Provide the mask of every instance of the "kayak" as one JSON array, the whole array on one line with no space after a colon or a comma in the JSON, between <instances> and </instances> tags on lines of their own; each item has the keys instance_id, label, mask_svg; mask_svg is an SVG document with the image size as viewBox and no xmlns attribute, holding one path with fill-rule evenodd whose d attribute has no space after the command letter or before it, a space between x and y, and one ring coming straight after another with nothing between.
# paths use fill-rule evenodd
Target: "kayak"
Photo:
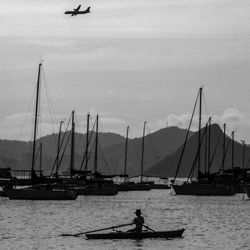
<instances>
[{"instance_id":1,"label":"kayak","mask_svg":"<svg viewBox=\"0 0 250 250\"><path fill-rule=\"evenodd\" d=\"M181 230L167 231L149 232L150 231L134 232L120 232L122 231L108 233L96 234L90 234L92 233L86 234L86 236L88 239L134 239L153 238L175 238L182 237L182 235L185 229L179 229Z\"/></svg>"}]
</instances>

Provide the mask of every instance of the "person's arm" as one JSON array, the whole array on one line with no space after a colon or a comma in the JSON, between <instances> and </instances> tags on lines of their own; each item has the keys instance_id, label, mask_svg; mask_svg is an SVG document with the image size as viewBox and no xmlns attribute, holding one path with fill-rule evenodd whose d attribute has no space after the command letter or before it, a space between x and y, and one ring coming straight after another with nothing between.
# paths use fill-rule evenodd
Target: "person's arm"
<instances>
[{"instance_id":1,"label":"person's arm","mask_svg":"<svg viewBox=\"0 0 250 250\"><path fill-rule=\"evenodd\" d=\"M142 217L142 224L144 224L145 220L144 222L144 217Z\"/></svg>"},{"instance_id":2,"label":"person's arm","mask_svg":"<svg viewBox=\"0 0 250 250\"><path fill-rule=\"evenodd\" d=\"M135 219L137 218L134 218L131 224L131 225L135 224Z\"/></svg>"}]
</instances>

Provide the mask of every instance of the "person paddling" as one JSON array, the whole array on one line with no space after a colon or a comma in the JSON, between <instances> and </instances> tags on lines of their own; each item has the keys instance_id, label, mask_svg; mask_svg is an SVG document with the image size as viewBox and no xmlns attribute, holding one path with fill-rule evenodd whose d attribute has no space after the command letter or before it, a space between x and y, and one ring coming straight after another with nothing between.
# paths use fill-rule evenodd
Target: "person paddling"
<instances>
[{"instance_id":1,"label":"person paddling","mask_svg":"<svg viewBox=\"0 0 250 250\"><path fill-rule=\"evenodd\" d=\"M144 223L144 217L140 214L142 213L140 209L137 209L135 213L136 215L136 216L133 221L132 224L135 224L135 228L128 230L128 232L142 232L142 228Z\"/></svg>"}]
</instances>

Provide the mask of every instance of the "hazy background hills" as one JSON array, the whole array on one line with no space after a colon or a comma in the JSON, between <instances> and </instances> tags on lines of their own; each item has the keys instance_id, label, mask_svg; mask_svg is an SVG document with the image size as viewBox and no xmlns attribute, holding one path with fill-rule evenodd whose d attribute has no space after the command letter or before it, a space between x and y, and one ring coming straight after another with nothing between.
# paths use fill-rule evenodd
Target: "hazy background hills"
<instances>
[{"instance_id":1,"label":"hazy background hills","mask_svg":"<svg viewBox=\"0 0 250 250\"><path fill-rule=\"evenodd\" d=\"M150 166L163 159L168 155L172 154L183 143L187 130L176 127L168 127L147 135L145 137L144 170L148 169ZM124 166L125 144L125 139L123 136L113 133L99 133L98 158L98 170L103 173L110 174L119 174L123 173ZM31 163L32 142L13 141L5 140L0 140L0 161L1 167L10 167L13 169L30 169ZM45 174L51 173L50 172L56 157L58 134L53 134L40 138L37 142L37 149L41 141L43 145L42 168ZM127 170L129 175L137 175L140 173L142 142L142 138L136 138L128 140L128 147ZM77 133L75 135L75 169L79 169L84 155L85 149L86 135ZM66 147L65 154L60 169L60 173L69 171L70 159L70 138L68 144ZM93 145L95 137L95 133L93 133L91 142L89 147L90 152L92 146L92 153L89 160L88 169L93 169L94 149ZM70 132L67 132L64 141L63 146L65 143ZM39 168L37 163L35 169Z\"/></svg>"},{"instance_id":2,"label":"hazy background hills","mask_svg":"<svg viewBox=\"0 0 250 250\"><path fill-rule=\"evenodd\" d=\"M146 175L174 177L182 149L187 130L176 127L168 127L145 136L144 172ZM98 171L107 174L122 174L124 170L125 139L123 136L113 133L99 133L98 158ZM31 161L32 143L19 141L0 140L0 161L1 167L9 167L14 170L22 169L29 170L31 166ZM42 167L44 174L49 174L51 170L56 157L58 134L53 134L40 138L37 142L37 149L41 141L43 144ZM139 175L141 163L142 138L129 139L128 144L127 173L131 176ZM178 177L184 177L188 175L194 160L197 149L198 133L190 132L189 137L183 157ZM212 173L220 168L222 160L222 147L223 139L222 132L219 126L215 124L211 126L211 158L214 153L216 144L219 137L218 147L211 168ZM85 148L86 134L75 133L75 169L79 169L84 156ZM59 171L61 173L69 172L70 160L70 137L66 146L66 141L71 132L66 132L62 149L65 146L65 153ZM235 166L242 166L242 144L235 141L235 156L234 158ZM92 152L89 160L88 169L92 171L94 160L94 145L95 133L93 133L89 149ZM227 169L231 167L231 143L230 143L225 161ZM205 141L203 141L201 151L201 165L203 170L205 165L205 158L204 154L205 146ZM245 166L247 165L250 154L250 150L246 146L245 155ZM227 136L226 141L226 145L232 140ZM38 162L38 158L35 168L39 170Z\"/></svg>"},{"instance_id":3,"label":"hazy background hills","mask_svg":"<svg viewBox=\"0 0 250 250\"><path fill-rule=\"evenodd\" d=\"M167 156L162 160L152 165L144 174L159 176L174 176L179 160L182 150L182 145L172 154ZM223 157L223 133L221 129L216 123L211 126L211 159L214 158L211 165L211 172L215 172L219 170L221 166ZM178 177L184 177L188 176L197 152L198 138L198 132L195 132L189 139L186 145L186 149L184 152L179 171ZM243 161L243 147L241 143L234 141L234 167L242 167ZM229 145L225 159L225 168L227 169L232 167L232 141L230 137L226 136L225 144ZM204 171L205 167L205 137L204 137L201 148L201 170ZM248 146L246 146L245 151L245 168L249 165L250 150ZM204 127L201 132L203 135ZM217 143L217 149L215 152L216 145ZM196 176L197 172L196 170L195 174Z\"/></svg>"}]
</instances>

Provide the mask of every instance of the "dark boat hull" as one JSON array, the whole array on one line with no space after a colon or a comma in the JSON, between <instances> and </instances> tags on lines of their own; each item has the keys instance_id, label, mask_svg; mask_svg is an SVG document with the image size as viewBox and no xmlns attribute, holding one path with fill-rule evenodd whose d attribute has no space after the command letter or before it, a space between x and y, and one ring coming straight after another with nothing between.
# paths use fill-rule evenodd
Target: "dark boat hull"
<instances>
[{"instance_id":1,"label":"dark boat hull","mask_svg":"<svg viewBox=\"0 0 250 250\"><path fill-rule=\"evenodd\" d=\"M89 239L135 239L154 238L175 238L182 237L182 235L185 229L179 229L181 230L168 231L150 232L148 231L139 233L137 232L116 232L101 234L86 234L86 237Z\"/></svg>"},{"instance_id":2,"label":"dark boat hull","mask_svg":"<svg viewBox=\"0 0 250 250\"><path fill-rule=\"evenodd\" d=\"M75 188L71 190L75 191L78 195L92 195L109 196L113 196L117 194L118 194L118 192L117 188L110 187L94 188L82 187L84 188Z\"/></svg>"},{"instance_id":3,"label":"dark boat hull","mask_svg":"<svg viewBox=\"0 0 250 250\"><path fill-rule=\"evenodd\" d=\"M150 185L142 183L121 183L123 184L118 184L117 187L118 191L147 191L151 190L151 189Z\"/></svg>"},{"instance_id":4,"label":"dark boat hull","mask_svg":"<svg viewBox=\"0 0 250 250\"><path fill-rule=\"evenodd\" d=\"M172 186L177 196L178 195L191 195L210 196L231 196L235 194L235 193L232 189L222 185L223 186L218 186L211 184L194 184L190 183L192 184L173 185Z\"/></svg>"},{"instance_id":5,"label":"dark boat hull","mask_svg":"<svg viewBox=\"0 0 250 250\"><path fill-rule=\"evenodd\" d=\"M19 200L75 200L77 197L76 193L71 191L65 190L42 189L41 189L6 189L5 192L6 196L10 199Z\"/></svg>"},{"instance_id":6,"label":"dark boat hull","mask_svg":"<svg viewBox=\"0 0 250 250\"><path fill-rule=\"evenodd\" d=\"M5 192L0 190L0 196L5 197L7 197L7 194L6 196Z\"/></svg>"},{"instance_id":7,"label":"dark boat hull","mask_svg":"<svg viewBox=\"0 0 250 250\"><path fill-rule=\"evenodd\" d=\"M152 184L150 185L151 189L171 189L171 187L167 184Z\"/></svg>"}]
</instances>

